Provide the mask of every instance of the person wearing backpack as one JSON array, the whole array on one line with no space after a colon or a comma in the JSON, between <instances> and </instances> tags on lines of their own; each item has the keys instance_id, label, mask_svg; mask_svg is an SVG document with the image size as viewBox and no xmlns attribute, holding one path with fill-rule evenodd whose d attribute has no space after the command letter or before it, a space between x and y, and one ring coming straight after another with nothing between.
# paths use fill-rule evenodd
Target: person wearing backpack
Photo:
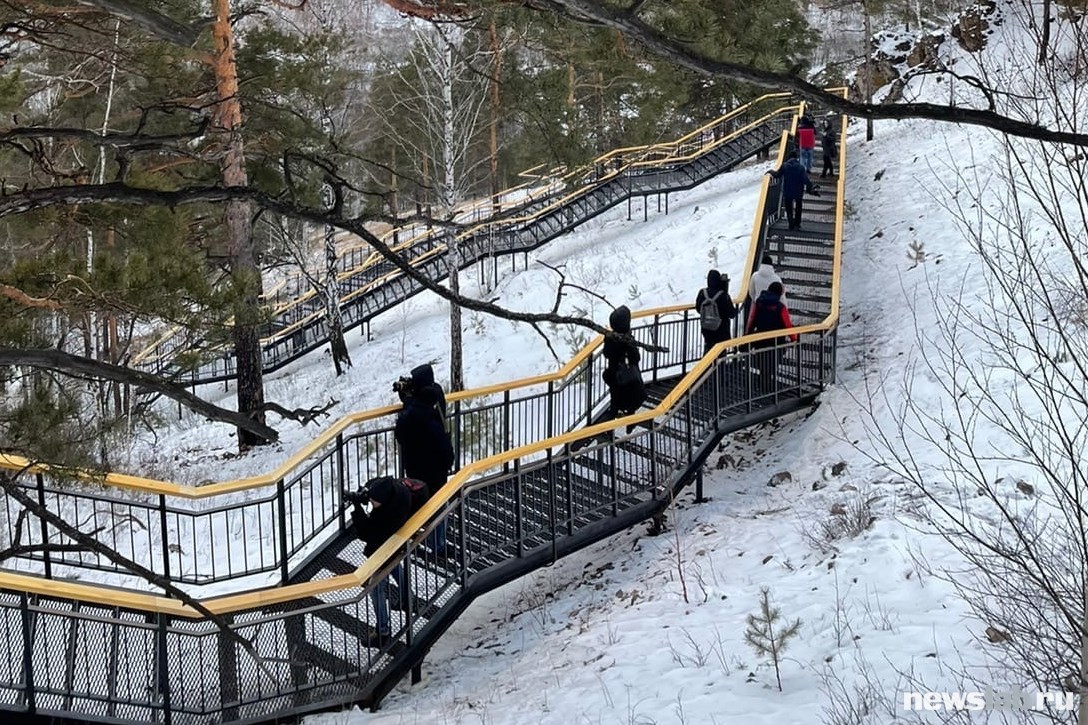
<instances>
[{"instance_id":1,"label":"person wearing backpack","mask_svg":"<svg viewBox=\"0 0 1088 725\"><path fill-rule=\"evenodd\" d=\"M446 429L445 397L441 387L435 382L433 368L429 363L413 368L409 378L401 378L394 386L404 405L396 420L394 434L399 449L401 465L405 476L425 482L432 495L443 487L456 460L451 439ZM442 520L426 543L440 555L446 555L446 521Z\"/></svg>"},{"instance_id":2,"label":"person wearing backpack","mask_svg":"<svg viewBox=\"0 0 1088 725\"><path fill-rule=\"evenodd\" d=\"M636 411L646 399L646 393L639 369L640 354L630 335L631 325L631 313L628 307L620 306L611 313L609 323L612 331L623 336L607 336L604 342L602 352L607 364L601 376L609 389L610 397L610 408L608 414L608 420L628 415Z\"/></svg>"},{"instance_id":3,"label":"person wearing backpack","mask_svg":"<svg viewBox=\"0 0 1088 725\"><path fill-rule=\"evenodd\" d=\"M362 490L353 494L345 494L345 499L353 502L352 518L355 532L365 544L364 555L369 558L418 511L430 496L425 482L382 475L369 481ZM379 648L388 645L392 640L390 613L390 579L396 582L399 594L396 609L407 610L413 598L405 584L402 568L399 564L375 586L370 595L375 615L375 626L364 641L365 646Z\"/></svg>"},{"instance_id":4,"label":"person wearing backpack","mask_svg":"<svg viewBox=\"0 0 1088 725\"><path fill-rule=\"evenodd\" d=\"M729 294L729 278L722 276L718 270L710 270L707 275L707 287L698 292L695 303L695 308L699 315L701 333L704 340L704 355L717 343L730 339L732 325L731 321L735 319L738 311Z\"/></svg>"},{"instance_id":5,"label":"person wearing backpack","mask_svg":"<svg viewBox=\"0 0 1088 725\"><path fill-rule=\"evenodd\" d=\"M779 282L773 282L759 297L753 306L746 328L746 334L793 328L787 307L782 301L783 285ZM759 341L752 344L753 353L754 361L754 369L758 370L760 377L760 386L764 392L772 392L775 388L780 351L777 346L785 342L784 336ZM794 334L789 336L794 342L798 341L798 336Z\"/></svg>"}]
</instances>

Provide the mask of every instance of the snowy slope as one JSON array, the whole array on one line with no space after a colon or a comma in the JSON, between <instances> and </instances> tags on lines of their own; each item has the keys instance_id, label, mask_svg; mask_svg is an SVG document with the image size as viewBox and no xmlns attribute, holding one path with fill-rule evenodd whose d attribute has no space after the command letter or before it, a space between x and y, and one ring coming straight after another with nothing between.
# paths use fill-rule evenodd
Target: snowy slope
<instances>
[{"instance_id":1,"label":"snowy slope","mask_svg":"<svg viewBox=\"0 0 1088 725\"><path fill-rule=\"evenodd\" d=\"M413 687L403 682L377 714L321 715L306 720L314 725L334 723L819 723L827 700L828 672L839 672L853 701L869 700L876 722L893 722L899 691L911 690L900 671L938 682L937 664L974 646L965 606L953 596L952 588L930 571L957 567L956 555L899 517L914 505L912 490L876 467L865 454L865 382L897 368L916 345L910 300L932 271L958 278L971 262L950 221L929 196L931 172L923 158L970 139L971 133L918 123L880 126L877 140L866 148L851 138L851 166L847 197L856 214L848 221L838 383L825 394L817 410L736 434L710 459L705 484L710 503L693 504L691 490L678 502L670 533L650 539L639 526L480 599L437 645L424 666L424 683ZM745 617L754 612L764 585L786 619L801 618L801 636L788 647L779 694L773 670L744 644ZM857 539L826 540L820 530L836 521L832 506L865 511L865 501L877 521ZM910 239L923 240L932 261L914 267L905 252ZM911 163L888 165L906 139L919 158ZM855 692L855 678L866 671L873 688L862 696ZM786 471L790 480L775 486L767 485L774 475Z\"/></svg>"}]
</instances>

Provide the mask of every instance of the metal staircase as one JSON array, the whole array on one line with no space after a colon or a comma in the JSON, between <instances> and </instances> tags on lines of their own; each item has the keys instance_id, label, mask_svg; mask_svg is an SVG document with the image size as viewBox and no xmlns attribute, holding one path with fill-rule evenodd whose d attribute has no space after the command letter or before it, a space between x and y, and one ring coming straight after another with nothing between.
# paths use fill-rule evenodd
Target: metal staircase
<instances>
[{"instance_id":1,"label":"metal staircase","mask_svg":"<svg viewBox=\"0 0 1088 725\"><path fill-rule=\"evenodd\" d=\"M497 219L455 234L463 269L487 259L532 251L626 200L688 190L734 167L777 143L783 130L789 125L794 107L782 107L753 119L753 111L724 117L706 143L684 156L632 162L610 173L595 172L582 180L582 185L561 198L545 197L503 212ZM403 273L391 262L384 259L361 267L341 279L341 311L345 331L359 327L426 288ZM312 294L280 309L262 332L264 371L272 372L328 342L323 302ZM232 351L224 348L193 367L178 368L175 356L189 344L180 336L162 343L158 353L138 360L134 366L183 384L193 385L233 379L237 373ZM448 276L448 251L454 232L422 235L401 254L432 282L440 282ZM778 94L766 97L779 104L788 101Z\"/></svg>"},{"instance_id":2,"label":"metal staircase","mask_svg":"<svg viewBox=\"0 0 1088 725\"><path fill-rule=\"evenodd\" d=\"M658 513L689 482L701 487L701 466L726 433L808 406L834 378L838 287L842 237L842 182L837 178L806 204L802 230L788 231L779 207L776 181L766 180L749 260L769 250L784 281L799 339L769 350L780 358L773 379L763 377L758 355L747 343L774 336L769 333L723 343L703 357L698 317L688 306L652 312L632 331L638 340L663 348L643 355L648 394L646 409L620 421L596 422L607 395L598 381L603 364L598 354L586 354L563 381L529 391L516 401L508 388L499 402L468 408L453 400L465 468L372 557L365 559L340 507L339 488L371 476L371 461L385 459L387 426L349 435L339 428L329 454L307 464L297 478L322 495L305 499L281 477L274 498L247 497L258 513L279 512L278 539L269 546L281 554L269 563L242 561L237 572L211 573L211 581L282 569L282 586L201 600L221 621L215 622L174 600L56 578L0 577L0 712L18 713L22 722L199 723L264 723L354 703L375 707L405 674L417 676L423 656L477 596ZM393 635L387 642L371 642L375 617L368 595L394 568L402 572L407 605L392 613ZM464 431L471 414L492 422L495 441L470 441ZM187 582L200 582L199 570L171 574L168 539L162 540L165 576ZM295 496L310 512L301 531L288 507ZM430 536L442 521L448 526L442 551L430 549ZM161 520L177 514L158 493ZM228 512L225 506L201 506L201 516ZM71 566L84 560L57 558L52 567ZM328 468L329 478L305 478Z\"/></svg>"}]
</instances>

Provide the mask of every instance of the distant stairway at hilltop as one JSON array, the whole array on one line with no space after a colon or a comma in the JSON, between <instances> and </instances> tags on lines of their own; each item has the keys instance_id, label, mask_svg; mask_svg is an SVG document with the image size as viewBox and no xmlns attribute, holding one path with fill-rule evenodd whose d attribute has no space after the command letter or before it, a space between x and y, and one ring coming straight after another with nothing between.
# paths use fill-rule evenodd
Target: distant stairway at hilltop
<instances>
[{"instance_id":1,"label":"distant stairway at hilltop","mask_svg":"<svg viewBox=\"0 0 1088 725\"><path fill-rule=\"evenodd\" d=\"M787 106L789 94L770 94L742 107L677 142L631 150L627 158L615 151L608 162L587 169L579 184L559 198L550 196L519 205L513 217L507 211L497 219L456 234L464 269L487 258L532 251L624 201L687 190L733 168L777 143L783 130L788 127L795 106ZM341 309L345 331L361 326L425 289L423 285L399 271L390 261L383 259L363 265L343 277ZM321 299L310 294L280 308L262 332L264 372L272 372L327 343L328 335ZM180 384L193 385L234 379L237 371L232 349L224 348L213 354L205 352L196 367L178 368L176 360L189 343L180 333L158 343L158 350L141 356L134 365L146 372L169 377ZM399 253L432 282L440 282L447 277L447 238L439 231L421 236Z\"/></svg>"}]
</instances>

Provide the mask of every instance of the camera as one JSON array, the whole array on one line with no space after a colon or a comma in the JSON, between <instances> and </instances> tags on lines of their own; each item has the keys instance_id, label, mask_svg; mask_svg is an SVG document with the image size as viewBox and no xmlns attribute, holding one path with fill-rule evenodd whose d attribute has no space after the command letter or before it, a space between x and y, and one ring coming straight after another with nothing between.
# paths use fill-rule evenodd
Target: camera
<instances>
[{"instance_id":1,"label":"camera","mask_svg":"<svg viewBox=\"0 0 1088 725\"><path fill-rule=\"evenodd\" d=\"M414 382L412 378L407 376L402 376L392 384L393 389L398 395L403 403L414 394Z\"/></svg>"},{"instance_id":2,"label":"camera","mask_svg":"<svg viewBox=\"0 0 1088 725\"><path fill-rule=\"evenodd\" d=\"M370 502L370 491L368 487L364 487L354 491L344 490L342 494L343 501L347 504L353 504L366 508Z\"/></svg>"}]
</instances>

